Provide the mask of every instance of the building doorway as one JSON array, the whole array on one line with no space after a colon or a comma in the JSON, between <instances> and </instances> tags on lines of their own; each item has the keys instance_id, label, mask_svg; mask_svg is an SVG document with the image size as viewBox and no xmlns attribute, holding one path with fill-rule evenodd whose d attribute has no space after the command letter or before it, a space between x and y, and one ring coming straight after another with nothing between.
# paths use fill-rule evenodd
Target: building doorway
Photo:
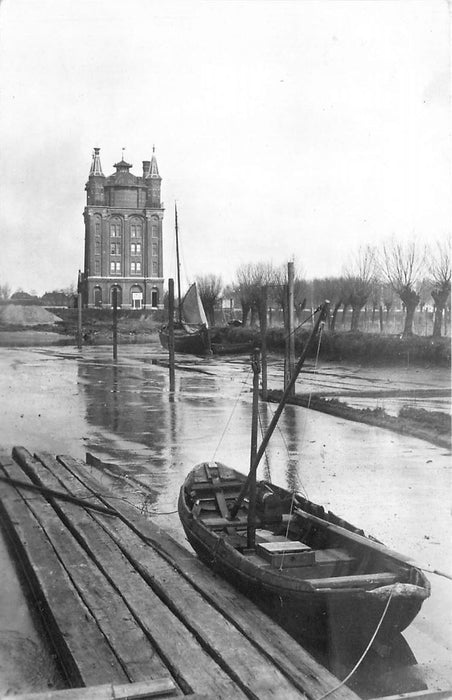
<instances>
[{"instance_id":1,"label":"building doorway","mask_svg":"<svg viewBox=\"0 0 452 700\"><path fill-rule=\"evenodd\" d=\"M132 309L138 310L143 308L143 292L141 286L136 285L131 288L131 305Z\"/></svg>"},{"instance_id":2,"label":"building doorway","mask_svg":"<svg viewBox=\"0 0 452 700\"><path fill-rule=\"evenodd\" d=\"M158 308L159 297L158 290L154 287L151 291L151 307L154 308Z\"/></svg>"},{"instance_id":3,"label":"building doorway","mask_svg":"<svg viewBox=\"0 0 452 700\"><path fill-rule=\"evenodd\" d=\"M116 289L117 293L117 308L120 308L122 305L122 289L119 285L115 285L111 287L110 292L110 304L113 308L113 299L114 289Z\"/></svg>"}]
</instances>

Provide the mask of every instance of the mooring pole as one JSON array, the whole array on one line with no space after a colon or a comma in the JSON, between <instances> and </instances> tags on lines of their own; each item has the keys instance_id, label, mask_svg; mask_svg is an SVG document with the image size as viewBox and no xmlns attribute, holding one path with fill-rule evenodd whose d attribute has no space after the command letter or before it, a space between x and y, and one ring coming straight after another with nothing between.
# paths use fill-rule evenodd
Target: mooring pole
<instances>
[{"instance_id":1,"label":"mooring pole","mask_svg":"<svg viewBox=\"0 0 452 700\"><path fill-rule=\"evenodd\" d=\"M174 392L175 388L175 362L174 339L174 281L171 277L168 281L168 340L169 362L169 374L170 392Z\"/></svg>"},{"instance_id":2,"label":"mooring pole","mask_svg":"<svg viewBox=\"0 0 452 700\"><path fill-rule=\"evenodd\" d=\"M230 519L235 518L242 502L248 490L251 476L257 469L270 439L275 429L281 414L308 354L312 349L316 335L321 323L325 321L328 305L327 301L316 310L320 312L310 336L305 345L296 365L289 384L284 391L281 399L259 447L247 478L244 483L234 503L230 508Z\"/></svg>"},{"instance_id":3,"label":"mooring pole","mask_svg":"<svg viewBox=\"0 0 452 700\"><path fill-rule=\"evenodd\" d=\"M77 310L78 314L77 327L77 340L78 348L81 349L82 345L83 338L82 333L82 294L79 292L77 296Z\"/></svg>"},{"instance_id":4,"label":"mooring pole","mask_svg":"<svg viewBox=\"0 0 452 700\"><path fill-rule=\"evenodd\" d=\"M116 360L117 358L117 323L118 299L117 294L118 290L116 284L112 290L113 319L113 359Z\"/></svg>"},{"instance_id":5,"label":"mooring pole","mask_svg":"<svg viewBox=\"0 0 452 700\"><path fill-rule=\"evenodd\" d=\"M267 399L267 328L268 295L268 288L266 285L262 287L261 298L261 312L260 327L261 333L262 377L262 398L265 402Z\"/></svg>"},{"instance_id":6,"label":"mooring pole","mask_svg":"<svg viewBox=\"0 0 452 700\"><path fill-rule=\"evenodd\" d=\"M259 349L254 349L251 362L253 371L253 394L252 415L251 438L250 463L249 501L248 508L247 535L247 545L248 549L255 549L256 512L256 471L251 471L256 457L257 451L258 417L259 387L259 374L260 372Z\"/></svg>"}]
</instances>

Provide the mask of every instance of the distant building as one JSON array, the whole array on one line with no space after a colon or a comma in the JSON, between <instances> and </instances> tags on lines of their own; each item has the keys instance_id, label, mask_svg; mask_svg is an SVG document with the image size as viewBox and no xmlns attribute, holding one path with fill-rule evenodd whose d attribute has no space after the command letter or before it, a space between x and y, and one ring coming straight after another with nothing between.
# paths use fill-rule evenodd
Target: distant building
<instances>
[{"instance_id":1,"label":"distant building","mask_svg":"<svg viewBox=\"0 0 452 700\"><path fill-rule=\"evenodd\" d=\"M85 240L84 271L80 275L79 286L84 307L99 307L112 304L112 291L115 286L118 291L118 304L125 308L140 309L163 308L163 280L162 223L164 210L161 200L161 180L154 152L150 161L143 161L143 173L140 178L129 172L133 166L123 159L114 165L116 172L106 178L103 174L100 161L99 148L95 148L88 180L86 184L87 202L84 210Z\"/></svg>"}]
</instances>

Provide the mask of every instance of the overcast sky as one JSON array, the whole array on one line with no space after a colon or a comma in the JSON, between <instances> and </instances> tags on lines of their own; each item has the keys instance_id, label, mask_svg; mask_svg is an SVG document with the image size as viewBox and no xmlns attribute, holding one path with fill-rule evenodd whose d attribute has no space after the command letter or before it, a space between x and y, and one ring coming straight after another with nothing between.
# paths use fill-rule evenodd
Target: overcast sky
<instances>
[{"instance_id":1,"label":"overcast sky","mask_svg":"<svg viewBox=\"0 0 452 700\"><path fill-rule=\"evenodd\" d=\"M165 277L174 276L174 201L178 203L184 280L206 273L220 274L227 283L241 263L259 261L285 262L293 258L307 277L339 275L350 254L361 243L379 243L394 234L402 240L444 237L450 231L451 191L449 60L449 9L447 0L180 0L3 0L0 5L0 143L2 160L0 282L39 293L73 284L83 263L85 187L94 146L100 146L104 175L110 175L125 146L125 157L138 176L155 143L164 200Z\"/></svg>"}]
</instances>

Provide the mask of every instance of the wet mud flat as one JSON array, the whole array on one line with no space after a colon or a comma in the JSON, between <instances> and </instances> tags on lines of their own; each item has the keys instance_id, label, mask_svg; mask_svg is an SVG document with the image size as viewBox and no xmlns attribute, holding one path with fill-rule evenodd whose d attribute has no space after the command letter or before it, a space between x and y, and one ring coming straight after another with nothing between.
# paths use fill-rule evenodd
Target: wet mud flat
<instances>
[{"instance_id":1,"label":"wet mud flat","mask_svg":"<svg viewBox=\"0 0 452 700\"><path fill-rule=\"evenodd\" d=\"M2 430L2 445L8 452L16 444L25 444L35 451L69 454L83 461L88 450L116 467L117 475L100 474L101 485L114 491L116 498L124 497L124 476L133 486L126 499L171 533L176 540L186 547L176 511L177 494L185 476L196 463L213 457L245 472L249 463L251 385L249 362L247 357L199 359L179 356L174 396L169 393L167 369L156 364L154 347L120 346L118 361L113 363L110 348L34 348L0 349L0 387ZM284 411L280 427L261 467L261 476L284 486L296 489L374 535L390 547L403 552L432 568L450 569L450 451L418 439L289 405ZM431 575L432 595L405 635L429 688L443 690L452 683L450 660L452 653L451 589L448 581ZM30 622L4 619L8 604L15 592L10 592L0 617L3 631L33 639ZM280 387L282 362L276 357L270 366L270 387ZM262 404L260 418L263 428L272 419L272 404ZM419 376L408 371L403 374L404 385L419 386ZM337 367L326 366L324 374L338 374ZM435 374L430 385L436 388L443 379ZM347 367L347 374L360 375L363 370ZM426 372L422 374L423 387L430 382ZM300 378L302 391L309 376ZM344 390L351 392L348 380Z\"/></svg>"}]
</instances>

